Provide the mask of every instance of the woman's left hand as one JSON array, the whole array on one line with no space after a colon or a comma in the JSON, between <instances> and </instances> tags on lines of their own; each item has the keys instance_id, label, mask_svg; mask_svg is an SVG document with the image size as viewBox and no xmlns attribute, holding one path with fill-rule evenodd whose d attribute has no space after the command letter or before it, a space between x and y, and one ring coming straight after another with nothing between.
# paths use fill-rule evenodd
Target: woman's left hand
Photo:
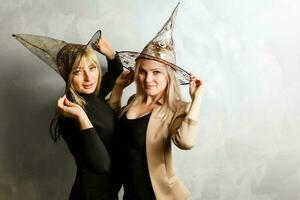
<instances>
[{"instance_id":1,"label":"woman's left hand","mask_svg":"<svg viewBox=\"0 0 300 200\"><path fill-rule=\"evenodd\" d=\"M192 99L194 99L200 96L200 91L202 87L203 83L203 81L199 79L201 78L195 76L191 74L190 77L189 92Z\"/></svg>"},{"instance_id":2,"label":"woman's left hand","mask_svg":"<svg viewBox=\"0 0 300 200\"><path fill-rule=\"evenodd\" d=\"M100 39L99 37L96 43L93 47L99 52L105 56L108 58L106 59L112 60L116 57L115 56L116 53L112 46L108 41L107 39L102 36Z\"/></svg>"}]
</instances>

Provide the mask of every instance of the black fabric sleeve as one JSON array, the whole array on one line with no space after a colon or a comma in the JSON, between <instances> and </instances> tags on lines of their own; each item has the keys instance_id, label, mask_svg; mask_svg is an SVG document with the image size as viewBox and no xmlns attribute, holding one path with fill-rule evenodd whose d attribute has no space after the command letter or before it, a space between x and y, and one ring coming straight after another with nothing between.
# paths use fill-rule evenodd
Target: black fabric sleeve
<instances>
[{"instance_id":1,"label":"black fabric sleeve","mask_svg":"<svg viewBox=\"0 0 300 200\"><path fill-rule=\"evenodd\" d=\"M82 162L83 167L88 169L97 173L104 173L110 171L111 167L111 162L109 154L104 144L100 138L99 137L95 129L94 128L91 128L80 131L82 136L82 150L83 156L82 154L83 164Z\"/></svg>"},{"instance_id":2,"label":"black fabric sleeve","mask_svg":"<svg viewBox=\"0 0 300 200\"><path fill-rule=\"evenodd\" d=\"M80 131L78 124L73 119L67 118L62 118L60 121L60 131L64 139L67 144L69 149L74 157L76 164L81 168L89 170L95 173L101 174L109 171L111 167L111 163L109 155L104 144L94 128L87 129L82 131Z\"/></svg>"},{"instance_id":3,"label":"black fabric sleeve","mask_svg":"<svg viewBox=\"0 0 300 200\"><path fill-rule=\"evenodd\" d=\"M121 63L115 59L111 60L107 60L108 66L108 70L102 77L101 85L99 93L99 96L104 100L108 93L110 93L114 85L115 81L119 75L123 72L123 67Z\"/></svg>"}]
</instances>

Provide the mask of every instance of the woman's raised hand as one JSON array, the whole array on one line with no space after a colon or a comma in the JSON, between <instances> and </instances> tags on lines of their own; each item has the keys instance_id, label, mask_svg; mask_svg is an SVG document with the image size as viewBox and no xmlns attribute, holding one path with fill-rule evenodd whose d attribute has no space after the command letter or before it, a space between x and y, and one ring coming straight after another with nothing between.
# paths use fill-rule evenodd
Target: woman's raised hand
<instances>
[{"instance_id":1,"label":"woman's raised hand","mask_svg":"<svg viewBox=\"0 0 300 200\"><path fill-rule=\"evenodd\" d=\"M80 116L84 114L85 114L85 112L80 105L76 104L72 102L67 99L66 95L64 95L64 96L58 99L57 103L58 111L65 117L79 119Z\"/></svg>"},{"instance_id":2,"label":"woman's raised hand","mask_svg":"<svg viewBox=\"0 0 300 200\"><path fill-rule=\"evenodd\" d=\"M112 46L108 41L106 38L102 37L100 39L99 37L96 43L93 47L99 52L102 54L107 57L107 59L111 60L115 58L115 55L116 53Z\"/></svg>"},{"instance_id":3,"label":"woman's raised hand","mask_svg":"<svg viewBox=\"0 0 300 200\"><path fill-rule=\"evenodd\" d=\"M58 103L57 101L58 110L63 116L69 118L73 118L77 120L79 124L80 128L80 130L89 129L87 128L92 128L93 126L89 119L87 115L81 106L68 100L66 97L66 95L62 96L64 97L59 98Z\"/></svg>"},{"instance_id":4,"label":"woman's raised hand","mask_svg":"<svg viewBox=\"0 0 300 200\"><path fill-rule=\"evenodd\" d=\"M203 81L199 79L201 78L195 76L191 74L190 77L189 92L192 99L198 98L200 96L200 92L203 84Z\"/></svg>"},{"instance_id":5,"label":"woman's raised hand","mask_svg":"<svg viewBox=\"0 0 300 200\"><path fill-rule=\"evenodd\" d=\"M133 82L134 74L133 70L124 70L118 77L115 82L115 88L119 89L123 89L130 85Z\"/></svg>"}]
</instances>

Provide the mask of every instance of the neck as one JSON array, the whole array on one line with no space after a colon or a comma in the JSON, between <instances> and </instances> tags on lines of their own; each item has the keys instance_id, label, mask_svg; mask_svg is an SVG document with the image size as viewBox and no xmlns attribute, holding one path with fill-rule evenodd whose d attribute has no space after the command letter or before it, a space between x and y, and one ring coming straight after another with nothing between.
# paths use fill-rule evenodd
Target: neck
<instances>
[{"instance_id":1,"label":"neck","mask_svg":"<svg viewBox=\"0 0 300 200\"><path fill-rule=\"evenodd\" d=\"M147 105L158 104L162 104L162 103L164 100L163 94L158 94L160 95L153 96L147 95L145 98L145 104Z\"/></svg>"},{"instance_id":2,"label":"neck","mask_svg":"<svg viewBox=\"0 0 300 200\"><path fill-rule=\"evenodd\" d=\"M95 93L88 94L80 93L78 94L83 97L83 98L87 100L92 98L95 97Z\"/></svg>"}]
</instances>

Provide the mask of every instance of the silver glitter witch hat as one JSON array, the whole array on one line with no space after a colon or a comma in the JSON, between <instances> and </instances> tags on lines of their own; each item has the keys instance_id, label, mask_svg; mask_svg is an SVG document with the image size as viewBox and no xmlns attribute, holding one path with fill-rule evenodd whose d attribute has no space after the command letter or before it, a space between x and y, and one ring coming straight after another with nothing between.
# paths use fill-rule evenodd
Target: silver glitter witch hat
<instances>
[{"instance_id":1,"label":"silver glitter witch hat","mask_svg":"<svg viewBox=\"0 0 300 200\"><path fill-rule=\"evenodd\" d=\"M134 68L136 63L137 59L142 58L154 60L165 64L170 67L175 71L180 84L189 84L190 73L189 73L183 69L176 65L176 56L174 44L173 39L173 30L176 16L178 8L180 3L178 3L176 7L167 21L162 28L148 44L143 48L142 52L124 51L118 52L116 57L118 58L125 68Z\"/></svg>"}]
</instances>

